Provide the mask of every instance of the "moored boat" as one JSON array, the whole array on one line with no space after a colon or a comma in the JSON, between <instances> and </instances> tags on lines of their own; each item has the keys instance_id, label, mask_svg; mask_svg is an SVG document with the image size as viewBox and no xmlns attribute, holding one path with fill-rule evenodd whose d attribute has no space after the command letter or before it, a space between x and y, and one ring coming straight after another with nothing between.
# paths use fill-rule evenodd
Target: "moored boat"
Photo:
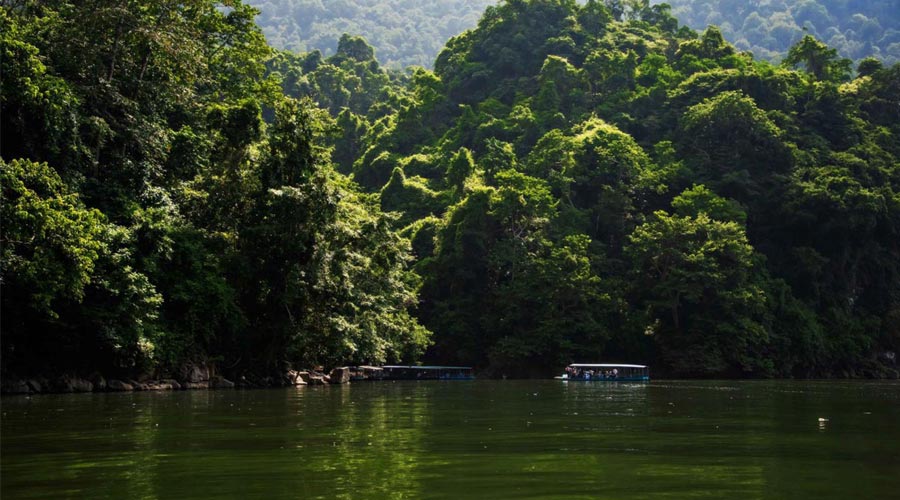
<instances>
[{"instance_id":1,"label":"moored boat","mask_svg":"<svg viewBox=\"0 0 900 500\"><path fill-rule=\"evenodd\" d=\"M475 378L472 367L440 366L402 366L391 365L387 366L383 366L384 380L471 380Z\"/></svg>"},{"instance_id":2,"label":"moored boat","mask_svg":"<svg viewBox=\"0 0 900 500\"><path fill-rule=\"evenodd\" d=\"M646 365L626 364L591 364L575 363L567 366L564 374L554 378L558 380L577 381L597 381L612 382L635 381L649 381L649 369Z\"/></svg>"}]
</instances>

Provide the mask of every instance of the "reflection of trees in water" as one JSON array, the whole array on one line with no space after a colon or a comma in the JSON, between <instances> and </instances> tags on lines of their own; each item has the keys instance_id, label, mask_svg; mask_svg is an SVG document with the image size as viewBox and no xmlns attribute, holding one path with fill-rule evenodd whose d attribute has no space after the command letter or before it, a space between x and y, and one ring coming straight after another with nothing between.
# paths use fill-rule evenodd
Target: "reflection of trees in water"
<instances>
[{"instance_id":1,"label":"reflection of trees in water","mask_svg":"<svg viewBox=\"0 0 900 500\"><path fill-rule=\"evenodd\" d=\"M429 424L428 408L429 400L415 384L356 384L352 385L245 391L189 391L181 393L135 394L134 410L127 403L118 408L116 442L128 451L122 465L112 476L118 481L114 486L92 485L90 491L104 491L100 496L124 498L183 498L187 496L250 498L349 498L358 494L418 497L422 495L414 471L423 452L422 437Z\"/></svg>"},{"instance_id":2,"label":"reflection of trees in water","mask_svg":"<svg viewBox=\"0 0 900 500\"><path fill-rule=\"evenodd\" d=\"M124 494L110 494L111 497L121 496L121 498L159 498L159 493L156 488L160 465L159 440L160 399L154 394L132 395L133 401L131 406L132 420L130 429L123 425L124 444L129 444L125 449L130 456L122 465L122 471L118 475L125 490ZM128 411L127 405L123 411Z\"/></svg>"},{"instance_id":3,"label":"reflection of trees in water","mask_svg":"<svg viewBox=\"0 0 900 500\"><path fill-rule=\"evenodd\" d=\"M423 438L431 423L430 407L432 400L428 386L411 383L385 383L371 384L361 383L352 385L326 388L331 393L324 395L330 402L331 414L323 417L334 421L328 427L333 437L333 450L321 450L314 464L315 472L324 476L333 489L324 494L330 498L354 498L360 495L411 498L421 498L424 492L417 469L425 452Z\"/></svg>"}]
</instances>

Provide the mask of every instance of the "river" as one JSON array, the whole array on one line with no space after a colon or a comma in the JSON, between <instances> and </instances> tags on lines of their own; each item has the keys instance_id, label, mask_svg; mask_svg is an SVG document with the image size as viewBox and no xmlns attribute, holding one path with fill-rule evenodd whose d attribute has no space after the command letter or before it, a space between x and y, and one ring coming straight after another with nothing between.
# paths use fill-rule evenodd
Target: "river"
<instances>
[{"instance_id":1,"label":"river","mask_svg":"<svg viewBox=\"0 0 900 500\"><path fill-rule=\"evenodd\" d=\"M900 383L855 381L655 381L643 384L545 381L463 381L455 382L389 382L283 389L51 395L2 398L0 497L4 500L23 498L149 499L154 498L348 498L612 498L796 498L875 499L900 497Z\"/></svg>"}]
</instances>

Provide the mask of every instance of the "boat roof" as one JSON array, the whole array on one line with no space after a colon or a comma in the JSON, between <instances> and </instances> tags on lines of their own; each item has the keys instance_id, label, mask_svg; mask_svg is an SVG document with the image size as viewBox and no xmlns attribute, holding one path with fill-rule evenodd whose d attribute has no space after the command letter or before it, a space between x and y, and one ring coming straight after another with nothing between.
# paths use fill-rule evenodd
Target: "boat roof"
<instances>
[{"instance_id":1,"label":"boat roof","mask_svg":"<svg viewBox=\"0 0 900 500\"><path fill-rule=\"evenodd\" d=\"M472 367L456 366L432 366L402 365L389 365L387 366L383 366L383 368L390 369L412 369L435 370L472 370Z\"/></svg>"},{"instance_id":2,"label":"boat roof","mask_svg":"<svg viewBox=\"0 0 900 500\"><path fill-rule=\"evenodd\" d=\"M569 365L570 367L581 368L647 368L647 365L627 364L591 364L575 363Z\"/></svg>"}]
</instances>

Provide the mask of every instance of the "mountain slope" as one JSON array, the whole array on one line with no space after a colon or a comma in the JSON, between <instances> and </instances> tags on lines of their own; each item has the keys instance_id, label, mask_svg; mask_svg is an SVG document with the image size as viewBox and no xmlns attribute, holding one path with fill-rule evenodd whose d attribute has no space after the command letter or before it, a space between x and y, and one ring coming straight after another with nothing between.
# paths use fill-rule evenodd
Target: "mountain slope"
<instances>
[{"instance_id":1,"label":"mountain slope","mask_svg":"<svg viewBox=\"0 0 900 500\"><path fill-rule=\"evenodd\" d=\"M345 33L363 37L375 47L379 61L388 68L401 69L411 65L431 67L434 58L449 38L475 25L485 8L497 0L451 0L422 2L418 0L251 0L246 2L262 11L257 20L270 44L278 48L298 52L320 50L326 57L335 53L338 39Z\"/></svg>"},{"instance_id":2,"label":"mountain slope","mask_svg":"<svg viewBox=\"0 0 900 500\"><path fill-rule=\"evenodd\" d=\"M476 29L451 39L437 59L434 73L420 72L412 79L411 100L372 124L353 166L354 180L380 195L383 210L401 212L424 280L419 317L435 334L432 360L485 367L497 374L533 374L578 359L643 360L679 376L793 376L896 373L882 364L897 347L900 281L900 170L897 163L900 125L887 109L896 109L899 68L866 63L862 77L850 82L850 65L827 47L808 37L791 50L799 70L772 66L739 52L713 27L699 35L681 28L664 6L617 11L597 2L519 0L488 9Z\"/></svg>"},{"instance_id":3,"label":"mountain slope","mask_svg":"<svg viewBox=\"0 0 900 500\"><path fill-rule=\"evenodd\" d=\"M875 0L860 2L841 0L771 0L756 2L728 0L669 0L673 14L682 22L700 31L711 25L719 26L726 38L741 50L750 50L758 57L779 61L787 52L788 48L807 34L813 35L837 50L841 56L857 60L867 57L874 57L888 64L900 62L900 3L896 0Z\"/></svg>"}]
</instances>

